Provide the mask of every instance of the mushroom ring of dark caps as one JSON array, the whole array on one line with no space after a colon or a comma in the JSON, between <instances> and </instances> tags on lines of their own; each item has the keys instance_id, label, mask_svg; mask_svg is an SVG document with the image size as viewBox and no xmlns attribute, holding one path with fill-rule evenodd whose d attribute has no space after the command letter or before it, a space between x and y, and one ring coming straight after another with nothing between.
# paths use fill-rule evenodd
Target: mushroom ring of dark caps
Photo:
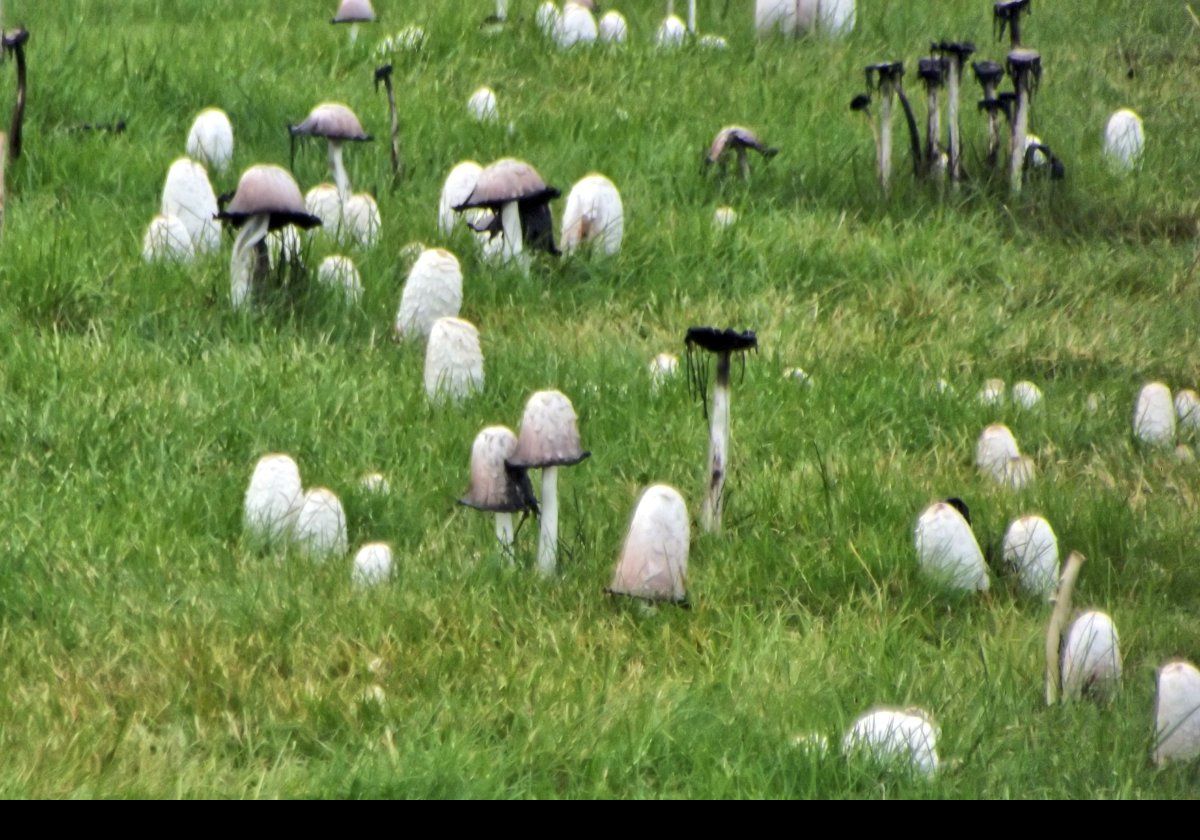
<instances>
[{"instance_id":1,"label":"mushroom ring of dark caps","mask_svg":"<svg viewBox=\"0 0 1200 840\"><path fill-rule=\"evenodd\" d=\"M738 332L732 329L721 330L714 327L690 327L687 332L685 340L686 344L698 346L706 351L715 353L730 352L738 352L757 348L757 340L755 331Z\"/></svg>"}]
</instances>

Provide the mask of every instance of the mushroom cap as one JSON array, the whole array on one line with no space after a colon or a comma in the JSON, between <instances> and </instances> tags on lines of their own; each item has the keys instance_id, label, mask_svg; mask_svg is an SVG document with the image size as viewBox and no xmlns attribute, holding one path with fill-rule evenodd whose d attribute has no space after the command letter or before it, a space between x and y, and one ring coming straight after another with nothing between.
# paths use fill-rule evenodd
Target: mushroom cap
<instances>
[{"instance_id":1,"label":"mushroom cap","mask_svg":"<svg viewBox=\"0 0 1200 840\"><path fill-rule=\"evenodd\" d=\"M216 108L209 108L200 112L196 117L189 131L186 145L187 155L223 173L232 161L234 141L232 124L228 116L223 110Z\"/></svg>"},{"instance_id":2,"label":"mushroom cap","mask_svg":"<svg viewBox=\"0 0 1200 840\"><path fill-rule=\"evenodd\" d=\"M895 82L902 78L905 72L903 61L889 61L872 64L865 67L865 72L868 87L872 87L872 76L877 76L879 82L888 81Z\"/></svg>"},{"instance_id":3,"label":"mushroom cap","mask_svg":"<svg viewBox=\"0 0 1200 840\"><path fill-rule=\"evenodd\" d=\"M477 183L482 167L474 160L466 160L457 164L449 173L444 182L439 202L438 219L439 232L448 237L453 231L459 218L454 211L454 207L468 200ZM491 222L490 215L485 211L481 210L476 212L490 216L486 221Z\"/></svg>"},{"instance_id":4,"label":"mushroom cap","mask_svg":"<svg viewBox=\"0 0 1200 840\"><path fill-rule=\"evenodd\" d=\"M296 182L291 174L279 166L267 164L253 166L245 171L241 177L235 195L224 211L217 214L217 218L228 222L235 227L239 227L254 216L269 215L271 230L290 225L308 229L321 225L321 219L308 213L304 199Z\"/></svg>"},{"instance_id":5,"label":"mushroom cap","mask_svg":"<svg viewBox=\"0 0 1200 840\"><path fill-rule=\"evenodd\" d=\"M360 247L369 248L374 246L378 241L382 226L381 218L377 202L369 193L355 193L347 200L343 208L345 233Z\"/></svg>"},{"instance_id":6,"label":"mushroom cap","mask_svg":"<svg viewBox=\"0 0 1200 840\"><path fill-rule=\"evenodd\" d=\"M942 86L945 82L948 69L946 59L941 57L929 57L918 60L918 79L930 86Z\"/></svg>"},{"instance_id":7,"label":"mushroom cap","mask_svg":"<svg viewBox=\"0 0 1200 840\"><path fill-rule=\"evenodd\" d=\"M1012 390L1012 399L1015 404L1022 408L1029 410L1036 408L1043 401L1043 393L1037 385L1027 380L1023 380L1013 385Z\"/></svg>"},{"instance_id":8,"label":"mushroom cap","mask_svg":"<svg viewBox=\"0 0 1200 840\"><path fill-rule=\"evenodd\" d=\"M992 84L997 84L1003 79L1005 72L1003 65L997 62L990 60L973 62L972 68L978 81L981 85Z\"/></svg>"},{"instance_id":9,"label":"mushroom cap","mask_svg":"<svg viewBox=\"0 0 1200 840\"><path fill-rule=\"evenodd\" d=\"M440 318L458 316L463 298L463 276L459 262L452 252L442 249L425 249L420 255L409 271L403 290L395 324L396 335L401 338L428 337L434 323Z\"/></svg>"},{"instance_id":10,"label":"mushroom cap","mask_svg":"<svg viewBox=\"0 0 1200 840\"><path fill-rule=\"evenodd\" d=\"M347 301L354 302L361 300L363 289L360 273L355 264L350 258L339 255L329 255L321 262L318 268L318 280L321 284L334 289L341 289Z\"/></svg>"},{"instance_id":11,"label":"mushroom cap","mask_svg":"<svg viewBox=\"0 0 1200 840\"><path fill-rule=\"evenodd\" d=\"M524 469L508 465L506 461L517 449L517 437L511 430L503 426L492 426L484 429L477 435L472 447L470 470L471 476L469 490L458 503L481 511L508 513L528 510L536 512L538 507L532 485Z\"/></svg>"},{"instance_id":12,"label":"mushroom cap","mask_svg":"<svg viewBox=\"0 0 1200 840\"><path fill-rule=\"evenodd\" d=\"M843 753L860 756L884 764L907 764L912 770L931 777L939 767L936 744L939 733L928 714L918 709L903 710L881 708L872 710L859 717L843 740Z\"/></svg>"},{"instance_id":13,"label":"mushroom cap","mask_svg":"<svg viewBox=\"0 0 1200 840\"><path fill-rule=\"evenodd\" d=\"M457 211L480 207L496 210L513 201L526 205L545 203L561 194L559 190L547 184L533 167L524 161L511 158L504 158L489 165L480 172L473 190L467 199L453 208Z\"/></svg>"},{"instance_id":14,"label":"mushroom cap","mask_svg":"<svg viewBox=\"0 0 1200 840\"><path fill-rule=\"evenodd\" d=\"M463 399L473 393L482 391L484 384L484 363L478 331L474 325L462 319L451 317L444 317L433 322L426 350L424 373L424 381L427 397L434 402L453 401Z\"/></svg>"},{"instance_id":15,"label":"mushroom cap","mask_svg":"<svg viewBox=\"0 0 1200 840\"><path fill-rule=\"evenodd\" d=\"M1163 446L1173 444L1176 431L1176 413L1172 395L1168 386L1160 382L1152 382L1144 386L1138 396L1135 408L1133 424L1135 436L1144 443Z\"/></svg>"},{"instance_id":16,"label":"mushroom cap","mask_svg":"<svg viewBox=\"0 0 1200 840\"><path fill-rule=\"evenodd\" d=\"M976 47L974 43L969 41L964 42L944 41L932 42L930 48L932 52L939 53L955 57L961 62L965 62L965 60L976 52Z\"/></svg>"},{"instance_id":17,"label":"mushroom cap","mask_svg":"<svg viewBox=\"0 0 1200 840\"><path fill-rule=\"evenodd\" d=\"M286 454L274 453L262 456L256 464L244 498L244 526L246 530L260 537L280 537L290 532L294 526L303 502L303 493L299 468L295 461Z\"/></svg>"},{"instance_id":18,"label":"mushroom cap","mask_svg":"<svg viewBox=\"0 0 1200 840\"><path fill-rule=\"evenodd\" d=\"M735 125L722 128L716 135L711 145L706 159L710 163L715 163L728 151L738 148L749 148L759 152L766 157L770 157L778 153L778 149L768 147L760 141L756 133L747 128Z\"/></svg>"},{"instance_id":19,"label":"mushroom cap","mask_svg":"<svg viewBox=\"0 0 1200 840\"><path fill-rule=\"evenodd\" d=\"M29 40L30 34L22 25L14 29L6 31L2 33L2 38L3 46L7 49L13 49L21 47Z\"/></svg>"},{"instance_id":20,"label":"mushroom cap","mask_svg":"<svg viewBox=\"0 0 1200 840\"><path fill-rule=\"evenodd\" d=\"M1188 662L1178 660L1165 664L1157 674L1156 721L1156 744L1153 761L1160 766L1171 761L1190 761L1200 756L1200 670Z\"/></svg>"},{"instance_id":21,"label":"mushroom cap","mask_svg":"<svg viewBox=\"0 0 1200 840\"><path fill-rule=\"evenodd\" d=\"M483 86L474 91L468 100L467 109L470 116L479 122L496 122L499 118L497 96L491 87Z\"/></svg>"},{"instance_id":22,"label":"mushroom cap","mask_svg":"<svg viewBox=\"0 0 1200 840\"><path fill-rule=\"evenodd\" d=\"M1069 699L1079 700L1085 693L1104 697L1108 696L1120 681L1122 670L1122 660L1116 628L1111 618L1103 612L1092 611L1081 614L1071 625L1062 648L1061 670L1064 695Z\"/></svg>"},{"instance_id":23,"label":"mushroom cap","mask_svg":"<svg viewBox=\"0 0 1200 840\"><path fill-rule=\"evenodd\" d=\"M377 542L363 545L356 554L353 561L352 580L357 586L370 586L386 582L391 575L393 566L393 556L391 548L387 543Z\"/></svg>"},{"instance_id":24,"label":"mushroom cap","mask_svg":"<svg viewBox=\"0 0 1200 840\"><path fill-rule=\"evenodd\" d=\"M1121 109L1112 114L1106 125L1104 140L1104 154L1109 161L1123 169L1133 169L1143 154L1145 143L1145 136L1143 122L1135 112L1129 109Z\"/></svg>"},{"instance_id":25,"label":"mushroom cap","mask_svg":"<svg viewBox=\"0 0 1200 840\"><path fill-rule=\"evenodd\" d=\"M183 221L172 215L164 215L160 214L153 219L147 229L143 239L143 260L148 263L163 261L173 261L188 262L195 256L195 250L189 231Z\"/></svg>"},{"instance_id":26,"label":"mushroom cap","mask_svg":"<svg viewBox=\"0 0 1200 840\"><path fill-rule=\"evenodd\" d=\"M610 256L619 252L623 241L624 221L624 210L620 193L612 181L603 175L591 174L583 178L573 186L568 196L562 224L562 248L567 253L571 253L586 243L594 243L597 251Z\"/></svg>"},{"instance_id":27,"label":"mushroom cap","mask_svg":"<svg viewBox=\"0 0 1200 840\"><path fill-rule=\"evenodd\" d=\"M687 28L683 21L676 15L670 15L664 19L656 31L655 40L656 46L660 48L671 48L681 46L685 41L687 34Z\"/></svg>"},{"instance_id":28,"label":"mushroom cap","mask_svg":"<svg viewBox=\"0 0 1200 840\"><path fill-rule=\"evenodd\" d=\"M686 503L680 493L672 487L660 484L649 487L642 494L635 509L609 589L610 593L657 601L683 602L686 598L687 565L690 542L690 525Z\"/></svg>"},{"instance_id":29,"label":"mushroom cap","mask_svg":"<svg viewBox=\"0 0 1200 840\"><path fill-rule=\"evenodd\" d=\"M359 119L349 107L342 103L326 103L317 105L302 122L289 128L292 135L319 137L335 141L352 141L359 142L368 141L372 139L365 131Z\"/></svg>"},{"instance_id":30,"label":"mushroom cap","mask_svg":"<svg viewBox=\"0 0 1200 840\"><path fill-rule=\"evenodd\" d=\"M998 479L1002 478L1009 461L1021 455L1017 442L1010 429L1005 424L991 424L983 430L977 442L975 462L978 469Z\"/></svg>"},{"instance_id":31,"label":"mushroom cap","mask_svg":"<svg viewBox=\"0 0 1200 840\"><path fill-rule=\"evenodd\" d=\"M340 194L334 184L322 183L311 188L305 196L305 202L306 210L321 221L321 225L325 233L332 237L336 237L341 229L343 221L343 206Z\"/></svg>"},{"instance_id":32,"label":"mushroom cap","mask_svg":"<svg viewBox=\"0 0 1200 840\"><path fill-rule=\"evenodd\" d=\"M721 330L714 327L689 327L685 337L685 344L698 346L705 351L717 353L726 352L739 352L758 348L757 340L755 331L738 332L732 329Z\"/></svg>"},{"instance_id":33,"label":"mushroom cap","mask_svg":"<svg viewBox=\"0 0 1200 840\"><path fill-rule=\"evenodd\" d=\"M1037 50L1023 47L1018 47L1011 50L1007 56L1007 67L1009 74L1015 77L1018 71L1032 70L1037 74L1041 69L1041 56Z\"/></svg>"},{"instance_id":34,"label":"mushroom cap","mask_svg":"<svg viewBox=\"0 0 1200 840\"><path fill-rule=\"evenodd\" d=\"M929 506L919 517L913 536L919 563L923 572L955 589L970 591L988 591L990 584L987 567L981 550L970 526L959 510L949 502L941 501Z\"/></svg>"},{"instance_id":35,"label":"mushroom cap","mask_svg":"<svg viewBox=\"0 0 1200 840\"><path fill-rule=\"evenodd\" d=\"M588 1L570 0L564 6L557 29L554 34L559 48L568 48L577 44L594 42L598 37L598 27L593 15L594 5Z\"/></svg>"},{"instance_id":36,"label":"mushroom cap","mask_svg":"<svg viewBox=\"0 0 1200 840\"><path fill-rule=\"evenodd\" d=\"M1195 390L1184 389L1175 393L1174 404L1177 416L1178 425L1190 431L1200 430L1200 395Z\"/></svg>"},{"instance_id":37,"label":"mushroom cap","mask_svg":"<svg viewBox=\"0 0 1200 840\"><path fill-rule=\"evenodd\" d=\"M220 229L215 220L219 209L216 196L211 185L206 171L200 163L185 157L174 161L168 171L161 198L161 214L177 217L185 226L197 253L205 253L220 250Z\"/></svg>"},{"instance_id":38,"label":"mushroom cap","mask_svg":"<svg viewBox=\"0 0 1200 840\"><path fill-rule=\"evenodd\" d=\"M296 520L294 535L299 548L314 560L322 560L335 555L344 555L348 550L345 513L338 497L330 490L318 487L306 492Z\"/></svg>"},{"instance_id":39,"label":"mushroom cap","mask_svg":"<svg viewBox=\"0 0 1200 840\"><path fill-rule=\"evenodd\" d=\"M589 456L590 452L583 450L577 424L577 416L569 399L558 390L536 392L527 402L522 419L517 449L508 460L509 465L529 469L577 465Z\"/></svg>"},{"instance_id":40,"label":"mushroom cap","mask_svg":"<svg viewBox=\"0 0 1200 840\"><path fill-rule=\"evenodd\" d=\"M1002 554L1005 566L1017 574L1021 589L1027 592L1048 598L1054 595L1057 589L1060 571L1060 557L1057 537L1049 523L1042 516L1024 516L1012 522L1004 536Z\"/></svg>"},{"instance_id":41,"label":"mushroom cap","mask_svg":"<svg viewBox=\"0 0 1200 840\"><path fill-rule=\"evenodd\" d=\"M335 15L330 22L334 24L341 24L373 22L377 19L370 0L342 0Z\"/></svg>"},{"instance_id":42,"label":"mushroom cap","mask_svg":"<svg viewBox=\"0 0 1200 840\"><path fill-rule=\"evenodd\" d=\"M609 43L623 43L627 40L628 32L627 22L623 15L614 10L610 10L602 16L598 24L598 32L600 40Z\"/></svg>"}]
</instances>

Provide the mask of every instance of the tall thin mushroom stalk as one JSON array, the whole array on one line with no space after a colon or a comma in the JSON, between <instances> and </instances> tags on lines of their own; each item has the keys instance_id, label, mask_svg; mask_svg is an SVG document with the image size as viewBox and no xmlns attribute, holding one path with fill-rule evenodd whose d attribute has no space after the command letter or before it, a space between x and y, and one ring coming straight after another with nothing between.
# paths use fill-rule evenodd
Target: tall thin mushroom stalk
<instances>
[{"instance_id":1,"label":"tall thin mushroom stalk","mask_svg":"<svg viewBox=\"0 0 1200 840\"><path fill-rule=\"evenodd\" d=\"M965 177L961 133L961 90L963 73L966 61L977 50L972 42L955 42L943 41L930 45L934 52L943 56L947 64L947 109L949 166L951 176L954 181L961 181Z\"/></svg>"},{"instance_id":2,"label":"tall thin mushroom stalk","mask_svg":"<svg viewBox=\"0 0 1200 840\"><path fill-rule=\"evenodd\" d=\"M1010 48L1015 49L1022 45L1021 32L1021 16L1031 11L1031 0L999 0L993 6L993 18L996 40L1002 39L1007 31L1010 36Z\"/></svg>"},{"instance_id":3,"label":"tall thin mushroom stalk","mask_svg":"<svg viewBox=\"0 0 1200 840\"><path fill-rule=\"evenodd\" d=\"M1020 193L1023 185L1025 165L1025 148L1029 130L1031 101L1041 79L1042 69L1040 54L1036 51L1017 47L1008 54L1007 69L1015 84L1017 96L1016 112L1013 120L1012 133L1010 176L1011 191L1014 195Z\"/></svg>"},{"instance_id":4,"label":"tall thin mushroom stalk","mask_svg":"<svg viewBox=\"0 0 1200 840\"><path fill-rule=\"evenodd\" d=\"M866 79L868 90L877 90L880 94L880 137L878 163L879 182L886 192L890 189L892 169L892 112L894 100L898 98L905 113L912 148L914 173L919 176L921 171L921 157L920 138L912 108L903 90L902 81L904 66L902 62L885 62L871 65L866 68Z\"/></svg>"},{"instance_id":5,"label":"tall thin mushroom stalk","mask_svg":"<svg viewBox=\"0 0 1200 840\"><path fill-rule=\"evenodd\" d=\"M1051 618L1048 626L1045 650L1046 664L1045 679L1046 701L1049 706L1057 705L1061 697L1062 681L1060 660L1062 634L1071 613L1071 604L1075 585L1085 558L1078 552L1072 552L1062 573L1057 591L1051 600L1053 606Z\"/></svg>"},{"instance_id":6,"label":"tall thin mushroom stalk","mask_svg":"<svg viewBox=\"0 0 1200 840\"><path fill-rule=\"evenodd\" d=\"M999 158L1000 140L999 122L1000 110L996 97L999 84L1004 76L1004 67L995 61L982 61L973 63L973 70L976 78L983 90L983 98L979 107L987 112L988 126L987 167L995 168Z\"/></svg>"},{"instance_id":7,"label":"tall thin mushroom stalk","mask_svg":"<svg viewBox=\"0 0 1200 840\"><path fill-rule=\"evenodd\" d=\"M391 127L391 143L390 148L393 177L397 182L400 178L402 170L400 158L399 141L399 124L392 78L393 72L393 65L389 63L376 69L374 76L376 92L381 83L385 86L388 101Z\"/></svg>"},{"instance_id":8,"label":"tall thin mushroom stalk","mask_svg":"<svg viewBox=\"0 0 1200 840\"><path fill-rule=\"evenodd\" d=\"M752 331L739 333L731 329L721 330L711 327L692 327L686 332L685 343L688 353L689 385L698 392L707 410L707 374L693 362L692 352L696 348L717 355L717 365L710 420L710 437L707 490L701 516L702 527L709 533L720 532L724 502L724 490L729 463L730 411L731 396L730 375L732 354L758 349L756 334Z\"/></svg>"},{"instance_id":9,"label":"tall thin mushroom stalk","mask_svg":"<svg viewBox=\"0 0 1200 840\"><path fill-rule=\"evenodd\" d=\"M29 38L29 32L23 27L19 27L11 32L4 32L2 41L5 52L12 51L15 55L17 67L17 94L11 120L9 144L12 160L19 159L22 151L23 125L26 106L27 72L24 46Z\"/></svg>"},{"instance_id":10,"label":"tall thin mushroom stalk","mask_svg":"<svg viewBox=\"0 0 1200 840\"><path fill-rule=\"evenodd\" d=\"M927 121L924 172L931 177L944 177L947 169L943 164L943 153L941 145L941 111L940 94L945 84L948 67L945 58L921 58L918 67L918 76L925 88L927 97Z\"/></svg>"}]
</instances>

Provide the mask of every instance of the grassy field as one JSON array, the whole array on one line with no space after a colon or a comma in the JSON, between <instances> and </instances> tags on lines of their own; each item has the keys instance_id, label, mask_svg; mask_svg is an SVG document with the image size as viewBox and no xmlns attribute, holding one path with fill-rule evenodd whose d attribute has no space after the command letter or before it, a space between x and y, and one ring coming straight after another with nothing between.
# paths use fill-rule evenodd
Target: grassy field
<instances>
[{"instance_id":1,"label":"grassy field","mask_svg":"<svg viewBox=\"0 0 1200 840\"><path fill-rule=\"evenodd\" d=\"M1067 163L1066 182L1033 184L1018 202L984 178L943 197L902 173L889 200L876 189L870 133L846 108L869 61L922 56L931 38L973 37L985 57L1001 57L984 0L861 0L856 34L842 42L754 42L750 1L702 2L701 28L728 36L728 51L656 53L649 45L661 3L624 0L633 42L623 50L552 51L532 26L533 0L513 0L520 22L496 39L478 32L489 2L376 2L388 25L366 29L357 49L328 21L333 0L249 4L235 0L9 0L5 19L31 29L27 155L10 168L0 276L0 796L941 797L1186 797L1200 792L1198 767L1152 768L1154 670L1170 657L1200 658L1199 467L1132 444L1132 400L1144 380L1199 385L1196 280L1200 32L1180 2L1037 3L1025 37L1046 59L1033 128ZM289 160L286 126L326 98L348 102L376 136L387 136L386 100L372 89L373 43L409 22L428 28L425 51L395 58L407 178L391 185L386 141L347 152L356 187L376 194L385 221L381 245L357 259L367 291L350 310L316 292L244 315L230 309L228 252L188 268L143 265L140 239L195 112L212 104L228 110L237 131L235 168ZM457 160L523 156L562 189L593 170L609 175L625 195L627 247L615 261L538 261L528 277L482 264L466 234L450 242L466 271L463 316L480 326L487 358L487 391L458 407L430 408L422 391L422 350L390 340L411 240L440 244L434 217L442 178ZM1000 577L986 598L950 598L918 577L911 527L925 504L951 494L970 502L981 542L994 549L1013 516L1042 512L1065 548L1088 555L1075 603L1109 610L1121 634L1127 679L1112 705L1045 709L1040 694L1046 608ZM692 536L689 610L646 612L602 596L639 489L658 481L679 486L695 516L704 484L706 419L681 376L654 393L645 366L658 351L681 352L685 328L703 323L757 330L762 348L733 387L733 464L725 533ZM490 518L457 507L474 433L493 422L517 426L526 397L551 386L573 398L591 459L561 475L565 559L553 581L531 572L537 528L525 525L514 570L496 555ZM391 541L399 567L392 583L364 594L350 585L349 558L321 566L260 551L241 535L241 497L257 457L272 450L294 454L307 484L333 487L347 507L351 543ZM872 772L792 746L795 735L816 731L836 742L857 714L876 704L922 705L940 724L944 772L928 782ZM747 123L784 151L745 184L701 177L699 155L719 126ZM997 489L972 466L975 437L991 421L1009 422L1040 479L1020 495ZM1150 143L1136 178L1110 174L1099 154L1106 116L1127 105L1143 115ZM1037 381L1047 398L1036 412L980 407L973 394L990 376ZM500 125L471 123L464 102L481 83L498 90ZM326 178L323 147L301 147L294 170L304 189ZM984 122L968 109L965 131L976 173ZM389 495L364 494L357 478L377 469L391 480ZM740 224L719 236L711 217L722 203L738 208ZM12 104L12 66L0 66L0 114ZM72 130L121 118L129 130L117 136ZM793 365L811 372L811 388L781 377ZM314 243L312 265L333 246Z\"/></svg>"}]
</instances>

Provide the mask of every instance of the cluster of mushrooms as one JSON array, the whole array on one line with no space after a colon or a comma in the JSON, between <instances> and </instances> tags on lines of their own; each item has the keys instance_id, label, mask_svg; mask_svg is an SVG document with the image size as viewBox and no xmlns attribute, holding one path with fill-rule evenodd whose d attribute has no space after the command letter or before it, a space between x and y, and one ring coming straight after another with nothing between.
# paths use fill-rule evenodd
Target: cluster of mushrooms
<instances>
[{"instance_id":1,"label":"cluster of mushrooms","mask_svg":"<svg viewBox=\"0 0 1200 840\"><path fill-rule=\"evenodd\" d=\"M232 196L216 197L207 169L224 176L233 160L233 127L225 112L211 108L198 115L187 140L187 156L170 165L160 210L143 242L146 259L188 259L220 248L219 219L237 231L230 264L232 301L237 308L252 305L273 266L298 259L298 230L322 231L335 240L370 248L379 238L380 216L372 196L353 192L344 157L347 147L371 140L357 116L342 103L321 103L290 129L290 137L325 140L332 183L316 185L305 196L289 170L267 163L245 170ZM561 195L528 162L505 157L486 166L463 160L445 178L438 210L438 231L447 238L462 224L471 230L485 263L531 270L531 253L570 254L588 246L599 256L620 252L625 212L616 186L595 172L577 182L568 195L558 248L550 203ZM554 389L530 396L517 433L499 424L482 429L471 446L468 489L459 504L495 515L495 536L503 557L516 561L517 515L538 517L537 569L543 576L556 573L560 553L558 471L587 459L571 399ZM1105 612L1087 611L1070 621L1072 593L1084 559L1074 552L1062 568L1056 534L1045 518L1031 514L1014 520L1003 537L1000 564L1024 590L1053 605L1046 638L1046 702L1110 696L1120 683L1122 660L1115 623ZM892 107L898 99L908 124L915 173L922 178L961 181L967 178L959 103L965 66L975 51L971 43L941 41L917 66L928 104L924 144L903 86L904 64L894 61L868 67L868 92L856 97L851 108L870 116L877 105L876 137L879 179L885 189L892 183ZM477 328L460 318L463 270L453 252L417 245L395 320L397 339L426 341L425 388L431 400L460 399L483 389L483 362ZM1044 165L1052 177L1062 177L1063 165L1030 131L1030 107L1041 75L1041 56L1021 44L1021 25L1031 0L1005 0L993 6L999 33L1012 37L1005 64L982 60L971 65L984 94L978 107L988 115L987 167L1006 162L1011 189L1018 193L1030 171ZM317 561L348 553L345 510L331 489L303 489L296 461L277 452L259 459L243 501L246 533L270 543L285 542ZM649 603L686 604L691 521L683 493L663 483L645 488L636 505L607 592ZM730 464L731 370L759 345L755 332L694 326L684 335L690 386L699 393L711 424L705 486L699 521L706 532L720 533ZM991 577L965 502L951 497L933 504L920 514L913 534L919 568L949 589L988 592ZM843 747L931 774L938 770L937 727L924 711L879 708L860 716L843 739ZM1200 671L1179 660L1158 670L1157 763L1200 757ZM843 34L855 26L853 0L757 0L756 25L760 32ZM1138 439L1157 446L1174 441L1177 424L1200 428L1200 396L1153 382L1140 394L1133 428ZM596 24L592 0L572 0L560 13L553 3L541 4L536 22L562 46L598 39L623 42L628 34L625 19L611 10ZM1034 480L1034 465L1006 426L994 423L981 434L975 454L980 472L1013 491ZM722 127L704 155L705 164L750 176L749 152L769 158L779 152L743 126ZM1145 141L1135 113L1115 113L1106 133L1106 153L1122 169L1135 166ZM364 544L353 559L353 581L365 587L387 581L393 556L386 542ZM696 1L689 0L686 24L675 16L671 1L655 42L668 47L698 37ZM373 81L386 89L391 129L390 160L397 179L403 171L391 64L377 68ZM323 262L318 276L355 298L363 288L350 258L337 256ZM343 0L331 22L350 26L351 40L376 17L369 0ZM468 113L484 122L498 119L498 101L491 88L479 88L468 102ZM1043 398L1037 386L1024 381L1013 387L1012 401L1032 411ZM654 383L676 374L679 359L664 352L650 364ZM485 26L500 33L509 25L507 1L499 0ZM979 398L991 406L1006 398L1004 382L988 381ZM424 42L424 33L411 27L391 39L387 49ZM388 492L387 480L377 473L361 478L365 491ZM23 38L5 34L4 46L16 52L23 85ZM716 224L731 224L737 213L721 207ZM799 740L807 748L828 748L821 736ZM710 400L706 359L717 365ZM1003 147L1000 118L1009 121L1007 152ZM942 92L949 103L943 141ZM1015 90L999 91L1006 73ZM529 477L540 470L539 492ZM808 382L798 368L787 375Z\"/></svg>"}]
</instances>

